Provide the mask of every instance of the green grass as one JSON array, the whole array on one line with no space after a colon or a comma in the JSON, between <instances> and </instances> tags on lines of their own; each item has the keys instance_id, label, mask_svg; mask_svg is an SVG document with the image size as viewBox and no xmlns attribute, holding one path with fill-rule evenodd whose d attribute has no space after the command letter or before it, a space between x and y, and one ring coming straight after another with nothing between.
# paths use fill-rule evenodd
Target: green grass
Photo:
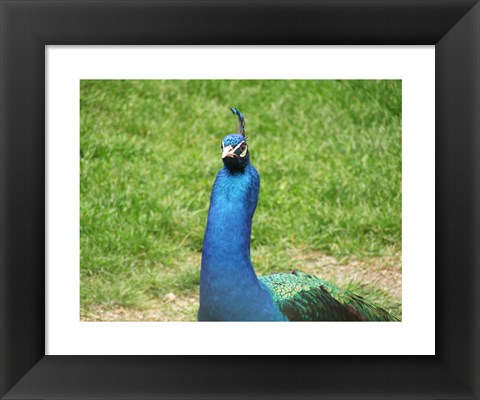
<instances>
[{"instance_id":1,"label":"green grass","mask_svg":"<svg viewBox=\"0 0 480 400\"><path fill-rule=\"evenodd\" d=\"M220 144L222 138L235 130L235 120L229 110L230 105L239 108L246 117L251 159L261 176L260 199L253 223L252 258L258 274L290 270L292 266L301 267L292 261L291 253L299 250L330 255L344 262L374 257L386 257L401 253L401 81L395 81L122 81L81 81L81 314L89 313L100 305L141 308L173 291L176 295L197 293L199 284L199 262L211 188L216 174L221 167ZM377 300L396 302L386 293Z\"/></svg>"}]
</instances>

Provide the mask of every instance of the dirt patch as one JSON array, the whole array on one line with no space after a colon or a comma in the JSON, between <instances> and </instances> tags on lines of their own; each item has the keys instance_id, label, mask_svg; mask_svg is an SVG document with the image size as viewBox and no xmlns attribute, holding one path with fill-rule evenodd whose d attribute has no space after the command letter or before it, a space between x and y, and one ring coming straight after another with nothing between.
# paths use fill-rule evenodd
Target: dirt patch
<instances>
[{"instance_id":1,"label":"dirt patch","mask_svg":"<svg viewBox=\"0 0 480 400\"><path fill-rule=\"evenodd\" d=\"M153 301L141 309L126 308L116 305L111 306L99 305L80 317L81 322L91 322L136 321L164 322L175 321L195 321L199 303L197 295L192 295L183 296L175 296L175 298L165 298L157 301Z\"/></svg>"},{"instance_id":2,"label":"dirt patch","mask_svg":"<svg viewBox=\"0 0 480 400\"><path fill-rule=\"evenodd\" d=\"M338 262L335 258L314 252L306 255L293 255L293 259L297 261L298 269L309 274L318 276L325 280L335 282L339 287L352 282L360 282L362 286L366 286L382 290L390 294L391 296L400 300L402 296L402 273L401 254L397 254L387 257L376 257L364 259L360 261L351 261L347 263Z\"/></svg>"}]
</instances>

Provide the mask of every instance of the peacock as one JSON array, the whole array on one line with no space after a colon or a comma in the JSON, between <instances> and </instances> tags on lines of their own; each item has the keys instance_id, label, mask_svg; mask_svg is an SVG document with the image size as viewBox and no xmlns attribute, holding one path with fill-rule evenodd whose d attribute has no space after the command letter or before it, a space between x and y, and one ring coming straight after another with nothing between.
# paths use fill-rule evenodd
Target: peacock
<instances>
[{"instance_id":1,"label":"peacock","mask_svg":"<svg viewBox=\"0 0 480 400\"><path fill-rule=\"evenodd\" d=\"M341 289L321 278L297 271L257 277L250 258L250 242L253 217L259 197L260 179L258 172L250 162L250 155L245 132L246 119L238 109L232 107L231 111L236 117L236 133L227 135L221 144L223 167L217 174L212 190L203 245L200 278L200 306L198 314L198 321L395 321L396 318L380 307L370 303L360 296Z\"/></svg>"}]
</instances>

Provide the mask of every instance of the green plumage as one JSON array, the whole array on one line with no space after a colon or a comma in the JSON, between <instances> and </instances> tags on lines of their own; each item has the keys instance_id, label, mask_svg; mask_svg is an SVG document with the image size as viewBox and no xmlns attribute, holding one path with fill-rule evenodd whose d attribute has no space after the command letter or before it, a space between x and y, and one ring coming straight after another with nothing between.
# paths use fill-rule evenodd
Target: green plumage
<instances>
[{"instance_id":1,"label":"green plumage","mask_svg":"<svg viewBox=\"0 0 480 400\"><path fill-rule=\"evenodd\" d=\"M385 310L369 303L362 297L341 289L317 277L297 271L290 273L282 273L258 278L269 290L275 303L277 303L283 313L292 321L394 321L398 320Z\"/></svg>"}]
</instances>

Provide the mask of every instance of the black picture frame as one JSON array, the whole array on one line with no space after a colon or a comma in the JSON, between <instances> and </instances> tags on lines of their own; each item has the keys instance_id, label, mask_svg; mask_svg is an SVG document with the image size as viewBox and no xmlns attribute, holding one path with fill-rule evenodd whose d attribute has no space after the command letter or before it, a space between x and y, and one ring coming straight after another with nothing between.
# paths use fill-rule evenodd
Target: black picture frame
<instances>
[{"instance_id":1,"label":"black picture frame","mask_svg":"<svg viewBox=\"0 0 480 400\"><path fill-rule=\"evenodd\" d=\"M0 355L1 378L0 395L2 399L189 398L395 398L480 399L479 304L480 116L480 6L478 0L418 0L230 1L140 1L0 0L1 13L0 198L1 330ZM266 45L436 45L436 178L436 271L436 309L422 312L436 312L436 356L321 356L300 357L112 356L45 356L45 45L106 45ZM302 338L292 338L291 345Z\"/></svg>"}]
</instances>

